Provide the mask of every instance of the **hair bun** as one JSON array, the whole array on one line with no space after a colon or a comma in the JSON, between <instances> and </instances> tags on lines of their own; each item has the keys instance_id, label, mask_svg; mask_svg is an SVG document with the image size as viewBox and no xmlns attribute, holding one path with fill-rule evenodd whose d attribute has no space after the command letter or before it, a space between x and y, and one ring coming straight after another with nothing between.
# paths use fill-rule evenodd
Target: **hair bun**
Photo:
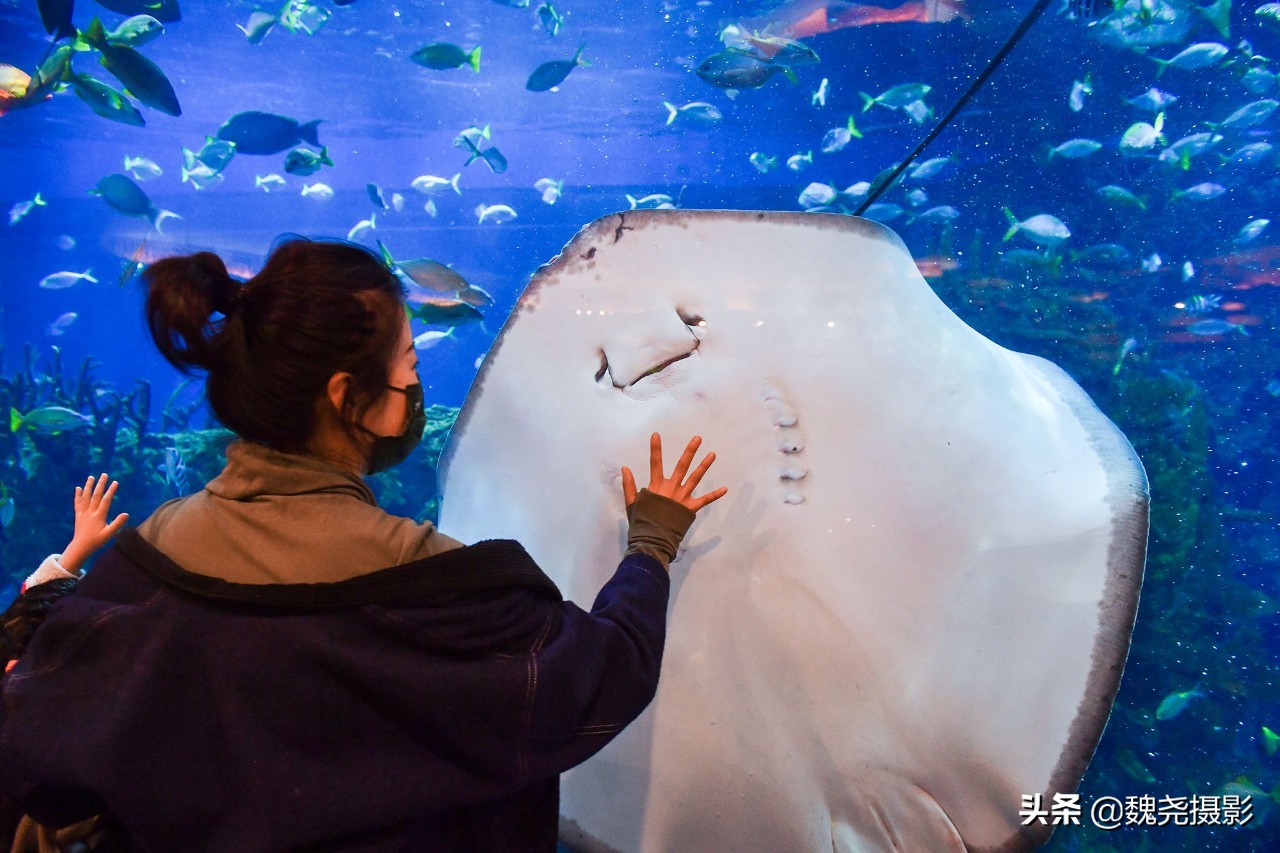
<instances>
[{"instance_id":1,"label":"hair bun","mask_svg":"<svg viewBox=\"0 0 1280 853\"><path fill-rule=\"evenodd\" d=\"M221 258L213 252L200 252L190 256L190 277L208 297L210 304L214 310L225 315L232 313L238 305L242 285L230 276Z\"/></svg>"}]
</instances>

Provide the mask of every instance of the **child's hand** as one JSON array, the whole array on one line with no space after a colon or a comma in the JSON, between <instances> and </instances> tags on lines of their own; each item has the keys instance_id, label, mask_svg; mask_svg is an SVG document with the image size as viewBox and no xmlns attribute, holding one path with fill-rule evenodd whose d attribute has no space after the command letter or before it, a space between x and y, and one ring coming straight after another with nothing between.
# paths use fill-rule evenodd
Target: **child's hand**
<instances>
[{"instance_id":1,"label":"child's hand","mask_svg":"<svg viewBox=\"0 0 1280 853\"><path fill-rule=\"evenodd\" d=\"M108 524L106 520L119 482L113 480L107 485L107 476L104 472L96 481L90 476L83 487L76 487L74 500L75 514L74 534L71 542L63 552L60 562L69 573L77 574L89 556L108 542L128 521L128 513L122 513Z\"/></svg>"}]
</instances>

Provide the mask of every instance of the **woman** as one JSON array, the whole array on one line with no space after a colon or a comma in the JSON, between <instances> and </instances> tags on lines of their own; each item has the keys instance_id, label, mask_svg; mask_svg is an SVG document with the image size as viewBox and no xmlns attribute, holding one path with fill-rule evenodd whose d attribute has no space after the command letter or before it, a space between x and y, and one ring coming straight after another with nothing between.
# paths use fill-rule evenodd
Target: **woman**
<instances>
[{"instance_id":1,"label":"woman","mask_svg":"<svg viewBox=\"0 0 1280 853\"><path fill-rule=\"evenodd\" d=\"M219 419L241 437L228 448L226 468L199 493L164 504L136 529L124 529L72 595L58 601L0 686L0 793L46 826L65 826L103 811L114 815L136 847L151 850L552 850L557 832L558 774L594 754L645 708L657 687L669 586L666 569L696 513L727 490L691 496L715 455L691 468L700 440L691 440L670 478L664 475L659 436L652 436L650 485L638 492L630 469L621 469L630 526L626 554L588 613L567 601L515 541L495 540L464 546L433 528L380 511L361 475L398 463L419 440L423 428L422 389L400 284L376 257L356 245L295 240L276 249L259 275L241 285L211 252L159 261L146 271L148 326L162 354L182 370L206 370L208 400Z\"/></svg>"}]
</instances>

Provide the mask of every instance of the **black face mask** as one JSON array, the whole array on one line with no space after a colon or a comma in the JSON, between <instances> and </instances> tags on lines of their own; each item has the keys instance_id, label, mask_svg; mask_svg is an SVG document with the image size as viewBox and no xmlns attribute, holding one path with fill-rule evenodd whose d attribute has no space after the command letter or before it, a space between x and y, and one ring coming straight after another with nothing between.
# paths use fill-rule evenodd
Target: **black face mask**
<instances>
[{"instance_id":1,"label":"black face mask","mask_svg":"<svg viewBox=\"0 0 1280 853\"><path fill-rule=\"evenodd\" d=\"M423 389L420 381L404 388L386 386L388 390L396 391L406 395L409 412L408 422L403 432L393 436L379 436L362 425L358 425L361 430L374 436L369 462L368 473L376 473L396 465L403 461L420 441L426 424Z\"/></svg>"}]
</instances>

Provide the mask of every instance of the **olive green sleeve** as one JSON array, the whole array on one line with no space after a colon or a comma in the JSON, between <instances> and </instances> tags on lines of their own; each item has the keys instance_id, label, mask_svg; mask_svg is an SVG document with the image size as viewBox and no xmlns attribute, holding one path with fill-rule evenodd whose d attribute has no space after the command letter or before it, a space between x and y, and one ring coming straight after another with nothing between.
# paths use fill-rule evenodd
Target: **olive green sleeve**
<instances>
[{"instance_id":1,"label":"olive green sleeve","mask_svg":"<svg viewBox=\"0 0 1280 853\"><path fill-rule=\"evenodd\" d=\"M679 545L695 518L695 513L677 501L656 494L646 489L640 489L635 501L627 508L629 526L626 554L642 553L657 559L666 569L675 557Z\"/></svg>"}]
</instances>

